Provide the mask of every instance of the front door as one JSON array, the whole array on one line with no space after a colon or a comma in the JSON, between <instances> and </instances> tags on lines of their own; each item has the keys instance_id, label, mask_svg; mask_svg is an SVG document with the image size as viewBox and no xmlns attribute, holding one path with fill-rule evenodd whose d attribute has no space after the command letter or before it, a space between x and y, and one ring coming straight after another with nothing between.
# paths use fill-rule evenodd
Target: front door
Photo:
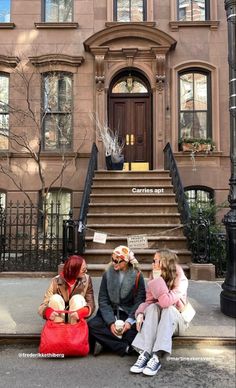
<instances>
[{"instance_id":1,"label":"front door","mask_svg":"<svg viewBox=\"0 0 236 388\"><path fill-rule=\"evenodd\" d=\"M152 169L152 153L151 130L151 109L150 96L146 88L144 93L124 93L120 94L116 93L110 93L109 104L109 126L112 130L117 132L120 140L124 143L124 152L125 162L129 169ZM113 90L117 91L117 87ZM136 86L136 91L138 90Z\"/></svg>"}]
</instances>

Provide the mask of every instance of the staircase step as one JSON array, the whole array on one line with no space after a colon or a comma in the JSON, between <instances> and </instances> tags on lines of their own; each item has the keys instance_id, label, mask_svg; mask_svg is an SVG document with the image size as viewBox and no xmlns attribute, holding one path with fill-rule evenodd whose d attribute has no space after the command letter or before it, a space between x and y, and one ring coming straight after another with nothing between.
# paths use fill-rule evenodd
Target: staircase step
<instances>
[{"instance_id":1,"label":"staircase step","mask_svg":"<svg viewBox=\"0 0 236 388\"><path fill-rule=\"evenodd\" d=\"M143 203L139 202L135 203L118 203L112 202L114 203L90 203L89 208L89 212L91 209L91 213L99 213L97 214L108 212L106 213L112 212L113 214L117 213L119 214L124 212L127 214L136 212L139 213L144 213L148 212L155 213L165 213L170 214L168 213L178 212L177 203L171 203L170 204L164 203Z\"/></svg>"},{"instance_id":2,"label":"staircase step","mask_svg":"<svg viewBox=\"0 0 236 388\"><path fill-rule=\"evenodd\" d=\"M179 250L187 249L187 241L186 237L182 236L148 236L148 245L150 249L167 248L172 249ZM107 236L106 243L104 247L111 250L120 245L127 245L127 238L120 236ZM102 245L98 243L93 242L93 236L86 236L85 245L86 249L101 249Z\"/></svg>"},{"instance_id":3,"label":"staircase step","mask_svg":"<svg viewBox=\"0 0 236 388\"><path fill-rule=\"evenodd\" d=\"M134 187L135 186L129 184L123 185L118 186L110 184L111 185L95 186L93 183L92 188L93 195L94 194L110 194L110 193L114 195L117 194L131 194L134 196L139 196L140 194L144 194L148 196L157 196L161 194L169 194L173 193L173 186L171 185L152 185L152 187L146 187L145 185L141 185Z\"/></svg>"},{"instance_id":4,"label":"staircase step","mask_svg":"<svg viewBox=\"0 0 236 388\"><path fill-rule=\"evenodd\" d=\"M135 195L131 194L120 194L115 193L103 194L94 194L93 191L90 197L90 203L103 203L104 201L108 203L126 203L126 204L139 202L148 203L151 201L153 203L176 203L175 198L175 194L172 193L168 194L152 195L154 194L145 195L147 194L139 194Z\"/></svg>"},{"instance_id":5,"label":"staircase step","mask_svg":"<svg viewBox=\"0 0 236 388\"><path fill-rule=\"evenodd\" d=\"M123 236L140 234L157 235L161 234L166 235L183 236L183 224L148 224L150 225L144 224L102 224L104 225L98 224L87 224L87 235L95 232L93 231L98 231L111 234L115 236Z\"/></svg>"},{"instance_id":6,"label":"staircase step","mask_svg":"<svg viewBox=\"0 0 236 388\"><path fill-rule=\"evenodd\" d=\"M99 187L109 185L117 186L128 185L132 185L134 189L135 188L139 186L141 185L139 184L145 185L146 188L151 188L156 185L170 185L171 183L171 178L167 176L168 177L147 177L145 176L140 179L139 177L129 177L125 176L121 177L114 176L108 177L104 177L100 178L95 176L93 180L93 187Z\"/></svg>"},{"instance_id":7,"label":"staircase step","mask_svg":"<svg viewBox=\"0 0 236 388\"><path fill-rule=\"evenodd\" d=\"M140 171L115 171L100 170L96 171L95 176L97 178L103 178L122 179L127 179L137 178L141 180L145 177L146 178L155 178L157 179L161 177L169 177L170 175L168 170L160 170Z\"/></svg>"},{"instance_id":8,"label":"staircase step","mask_svg":"<svg viewBox=\"0 0 236 388\"><path fill-rule=\"evenodd\" d=\"M179 213L150 213L134 213L130 214L122 213L118 214L112 213L99 213L101 214L93 213L89 213L87 216L87 223L107 224L111 223L126 224L135 224L139 225L140 221L148 225L153 223L158 222L158 224L176 224L180 223L180 217Z\"/></svg>"}]
</instances>

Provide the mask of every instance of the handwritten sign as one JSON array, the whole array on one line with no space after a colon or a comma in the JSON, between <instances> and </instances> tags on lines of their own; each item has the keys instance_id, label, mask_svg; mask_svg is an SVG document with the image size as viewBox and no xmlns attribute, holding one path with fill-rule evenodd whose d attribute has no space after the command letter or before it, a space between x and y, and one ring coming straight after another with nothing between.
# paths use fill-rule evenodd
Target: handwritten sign
<instances>
[{"instance_id":1,"label":"handwritten sign","mask_svg":"<svg viewBox=\"0 0 236 388\"><path fill-rule=\"evenodd\" d=\"M148 242L147 235L130 235L132 236L128 236L127 241L128 246L130 249L141 248L148 248Z\"/></svg>"},{"instance_id":2,"label":"handwritten sign","mask_svg":"<svg viewBox=\"0 0 236 388\"><path fill-rule=\"evenodd\" d=\"M93 242L96 242L102 244L106 244L107 234L98 232L95 232L93 238Z\"/></svg>"}]
</instances>

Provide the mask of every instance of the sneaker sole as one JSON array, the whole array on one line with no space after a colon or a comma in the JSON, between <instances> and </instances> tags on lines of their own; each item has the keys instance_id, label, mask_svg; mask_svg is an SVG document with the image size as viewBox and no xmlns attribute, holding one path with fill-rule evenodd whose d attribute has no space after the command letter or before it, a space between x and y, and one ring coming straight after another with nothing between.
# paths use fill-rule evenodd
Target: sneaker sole
<instances>
[{"instance_id":1,"label":"sneaker sole","mask_svg":"<svg viewBox=\"0 0 236 388\"><path fill-rule=\"evenodd\" d=\"M156 371L152 371L152 370L148 368L144 368L143 372L142 373L147 376L152 376L156 375L159 370L161 369L161 365L160 364ZM148 370L145 370L146 369Z\"/></svg>"},{"instance_id":2,"label":"sneaker sole","mask_svg":"<svg viewBox=\"0 0 236 388\"><path fill-rule=\"evenodd\" d=\"M132 370L132 368L130 368L130 372L135 374L139 374L142 373L145 368L144 366L144 368L137 370Z\"/></svg>"}]
</instances>

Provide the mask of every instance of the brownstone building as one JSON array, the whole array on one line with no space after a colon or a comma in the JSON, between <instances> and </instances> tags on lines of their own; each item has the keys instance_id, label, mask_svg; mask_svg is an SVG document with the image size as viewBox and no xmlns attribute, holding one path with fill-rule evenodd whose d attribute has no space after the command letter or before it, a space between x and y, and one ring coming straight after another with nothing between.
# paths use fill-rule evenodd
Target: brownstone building
<instances>
[{"instance_id":1,"label":"brownstone building","mask_svg":"<svg viewBox=\"0 0 236 388\"><path fill-rule=\"evenodd\" d=\"M216 203L224 202L228 196L229 162L228 64L227 59L227 24L223 0L14 0L2 0L0 4L0 152L1 161L0 188L3 204L7 201L26 198L21 189L37 202L43 190L48 188L52 197L59 187L65 212L71 207L77 216L92 143L96 142L99 152L99 169L105 169L105 150L90 114L95 113L100 123L108 123L126 143L124 150L127 169L155 170L164 168L163 148L170 143L178 165L184 187L189 190L189 198L207 200L213 197ZM194 158L182 150L180 143L181 138L212 139L215 146L212 152L196 152Z\"/></svg>"}]
</instances>

